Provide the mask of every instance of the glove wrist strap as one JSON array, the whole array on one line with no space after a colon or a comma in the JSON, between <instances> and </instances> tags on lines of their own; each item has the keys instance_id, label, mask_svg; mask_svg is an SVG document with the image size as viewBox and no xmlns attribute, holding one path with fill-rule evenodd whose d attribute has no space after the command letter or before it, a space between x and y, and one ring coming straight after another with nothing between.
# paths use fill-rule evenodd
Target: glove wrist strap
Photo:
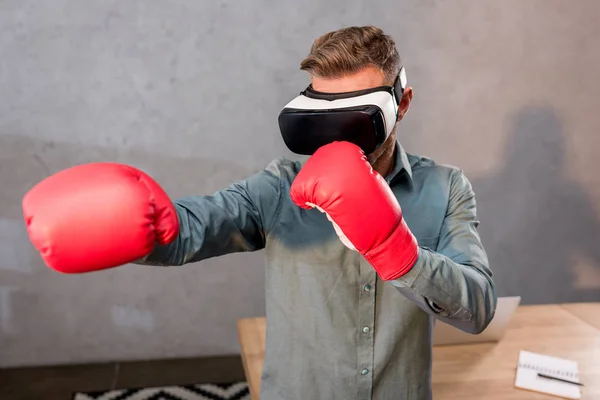
<instances>
[{"instance_id":1,"label":"glove wrist strap","mask_svg":"<svg viewBox=\"0 0 600 400\"><path fill-rule=\"evenodd\" d=\"M363 255L374 268L383 280L392 280L397 279L408 272L414 265L418 257L418 244L416 239L408 227L403 218L399 225L385 242Z\"/></svg>"}]
</instances>

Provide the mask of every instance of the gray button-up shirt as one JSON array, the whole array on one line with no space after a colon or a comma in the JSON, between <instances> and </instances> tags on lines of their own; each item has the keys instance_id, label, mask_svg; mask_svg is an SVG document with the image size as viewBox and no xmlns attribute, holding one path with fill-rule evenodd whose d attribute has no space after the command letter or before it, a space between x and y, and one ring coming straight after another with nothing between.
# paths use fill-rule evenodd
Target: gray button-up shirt
<instances>
[{"instance_id":1,"label":"gray button-up shirt","mask_svg":"<svg viewBox=\"0 0 600 400\"><path fill-rule=\"evenodd\" d=\"M261 388L261 400L431 399L432 328L436 318L470 333L481 332L493 317L496 305L496 296L487 257L478 235L475 199L470 183L459 169L440 165L429 159L408 154L397 144L395 168L386 179L400 203L406 222L419 242L419 256L415 265L407 274L394 281L382 281L362 256L343 245L325 215L316 209L306 210L295 205L290 198L290 185L302 166L302 161L276 160L262 171L210 196L193 196L174 201L180 222L180 235L171 245L160 247L139 263L154 265L180 265L229 253L266 249L266 352Z\"/></svg>"}]
</instances>

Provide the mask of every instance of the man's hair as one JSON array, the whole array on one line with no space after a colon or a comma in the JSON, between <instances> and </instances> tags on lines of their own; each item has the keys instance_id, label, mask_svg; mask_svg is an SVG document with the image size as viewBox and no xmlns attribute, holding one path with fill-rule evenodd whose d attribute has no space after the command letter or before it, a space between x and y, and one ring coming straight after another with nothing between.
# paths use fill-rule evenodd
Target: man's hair
<instances>
[{"instance_id":1,"label":"man's hair","mask_svg":"<svg viewBox=\"0 0 600 400\"><path fill-rule=\"evenodd\" d=\"M316 39L311 48L310 53L301 63L301 69L321 78L338 78L355 73L366 67L375 67L381 70L384 76L384 84L389 85L393 84L401 66L401 60L394 41L391 37L375 26L363 26L361 27L349 27L330 32Z\"/></svg>"}]
</instances>

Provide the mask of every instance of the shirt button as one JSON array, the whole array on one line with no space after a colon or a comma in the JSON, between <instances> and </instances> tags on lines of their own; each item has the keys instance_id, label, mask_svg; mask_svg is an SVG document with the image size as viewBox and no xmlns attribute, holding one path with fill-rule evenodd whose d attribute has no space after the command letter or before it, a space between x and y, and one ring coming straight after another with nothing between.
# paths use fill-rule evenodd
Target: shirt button
<instances>
[{"instance_id":1,"label":"shirt button","mask_svg":"<svg viewBox=\"0 0 600 400\"><path fill-rule=\"evenodd\" d=\"M362 369L361 371L361 375L367 375L369 372L369 370L365 368L366 369Z\"/></svg>"},{"instance_id":2,"label":"shirt button","mask_svg":"<svg viewBox=\"0 0 600 400\"><path fill-rule=\"evenodd\" d=\"M368 333L370 332L370 328L367 326L366 326L362 328L362 332L364 333Z\"/></svg>"},{"instance_id":3,"label":"shirt button","mask_svg":"<svg viewBox=\"0 0 600 400\"><path fill-rule=\"evenodd\" d=\"M364 291L369 292L371 289L372 288L370 284L366 284L364 287Z\"/></svg>"}]
</instances>

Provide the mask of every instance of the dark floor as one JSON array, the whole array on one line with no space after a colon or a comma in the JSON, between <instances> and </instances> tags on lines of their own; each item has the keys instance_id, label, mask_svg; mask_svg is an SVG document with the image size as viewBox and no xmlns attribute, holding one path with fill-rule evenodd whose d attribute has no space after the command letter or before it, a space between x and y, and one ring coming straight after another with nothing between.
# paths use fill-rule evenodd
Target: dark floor
<instances>
[{"instance_id":1,"label":"dark floor","mask_svg":"<svg viewBox=\"0 0 600 400\"><path fill-rule=\"evenodd\" d=\"M70 400L76 391L89 391L182 384L225 383L245 380L242 363L239 356L226 356L222 357L197 358L157 361L127 362L69 366L26 368L0 369L0 400Z\"/></svg>"}]
</instances>

